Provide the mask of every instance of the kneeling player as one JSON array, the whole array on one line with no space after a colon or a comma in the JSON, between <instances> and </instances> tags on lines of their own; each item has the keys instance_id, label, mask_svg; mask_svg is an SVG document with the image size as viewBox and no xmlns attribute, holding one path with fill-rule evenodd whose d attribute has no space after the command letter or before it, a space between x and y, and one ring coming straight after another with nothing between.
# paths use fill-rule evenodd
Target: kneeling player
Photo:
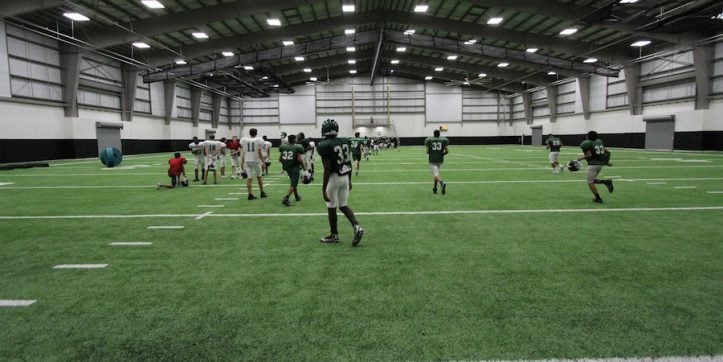
<instances>
[{"instance_id":1,"label":"kneeling player","mask_svg":"<svg viewBox=\"0 0 723 362\"><path fill-rule=\"evenodd\" d=\"M169 159L168 164L169 164L168 175L171 179L171 185L163 185L158 182L157 189L164 188L168 188L170 189L181 186L181 176L185 176L185 170L184 166L188 161L183 157L179 151L174 154L174 158ZM186 184L187 186L187 179Z\"/></svg>"}]
</instances>

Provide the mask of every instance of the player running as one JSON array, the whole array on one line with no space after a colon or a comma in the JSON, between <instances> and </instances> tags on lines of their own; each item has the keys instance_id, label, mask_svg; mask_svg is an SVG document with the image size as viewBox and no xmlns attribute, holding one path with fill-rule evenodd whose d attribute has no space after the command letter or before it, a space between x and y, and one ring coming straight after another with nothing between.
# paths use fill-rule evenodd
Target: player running
<instances>
[{"instance_id":1,"label":"player running","mask_svg":"<svg viewBox=\"0 0 723 362\"><path fill-rule=\"evenodd\" d=\"M438 182L441 187L441 194L446 195L446 184L442 179L440 175L440 170L444 161L444 157L448 152L448 148L449 140L445 137L440 137L440 130L435 130L432 137L427 138L424 143L428 157L429 163L434 179L434 186L432 190L435 195L438 190Z\"/></svg>"},{"instance_id":2,"label":"player running","mask_svg":"<svg viewBox=\"0 0 723 362\"><path fill-rule=\"evenodd\" d=\"M604 184L611 194L614 189L612 179L598 179L597 177L604 165L613 166L609 163L610 153L605 148L603 141L599 139L596 131L591 131L587 133L587 139L579 145L585 155L576 159L579 161L586 159L588 164L586 176L589 188L595 197L592 201L596 203L603 203L597 189L596 184Z\"/></svg>"},{"instance_id":3,"label":"player running","mask_svg":"<svg viewBox=\"0 0 723 362\"><path fill-rule=\"evenodd\" d=\"M279 160L282 164L283 171L286 171L290 181L290 185L288 191L281 203L286 206L291 206L289 199L292 193L293 193L297 202L302 200L298 193L297 188L300 176L300 171L302 168L306 171L304 164L303 156L305 152L302 146L296 144L296 135L288 135L288 144L282 144L279 149Z\"/></svg>"},{"instance_id":4,"label":"player running","mask_svg":"<svg viewBox=\"0 0 723 362\"><path fill-rule=\"evenodd\" d=\"M334 119L326 119L322 125L322 134L325 139L318 144L317 149L322 159L324 170L322 193L327 206L328 216L331 234L321 239L322 243L339 243L336 208L339 208L353 226L354 230L354 235L351 246L357 246L361 240L364 231L356 219L352 209L347 205L349 193L352 189L351 145L350 139L337 137L339 126Z\"/></svg>"},{"instance_id":5,"label":"player running","mask_svg":"<svg viewBox=\"0 0 723 362\"><path fill-rule=\"evenodd\" d=\"M560 166L560 164L558 160L562 143L559 137L555 137L550 133L546 141L546 149L549 149L550 153L549 154L549 161L551 165L553 170L553 174L560 173L562 172L564 168Z\"/></svg>"},{"instance_id":6,"label":"player running","mask_svg":"<svg viewBox=\"0 0 723 362\"><path fill-rule=\"evenodd\" d=\"M356 132L355 137L350 139L352 147L352 158L356 165L356 171L355 175L359 176L360 162L364 148L364 139L360 138L360 132Z\"/></svg>"}]
</instances>

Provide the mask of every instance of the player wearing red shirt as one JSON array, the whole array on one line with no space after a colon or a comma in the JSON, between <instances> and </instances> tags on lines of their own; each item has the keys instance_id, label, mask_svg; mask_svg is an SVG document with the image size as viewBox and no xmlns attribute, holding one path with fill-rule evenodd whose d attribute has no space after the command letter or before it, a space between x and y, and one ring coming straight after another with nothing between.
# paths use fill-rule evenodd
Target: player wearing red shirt
<instances>
[{"instance_id":1,"label":"player wearing red shirt","mask_svg":"<svg viewBox=\"0 0 723 362\"><path fill-rule=\"evenodd\" d=\"M178 152L174 154L174 158L168 160L169 167L168 171L168 175L171 179L171 185L166 185L158 184L156 188L173 188L181 186L181 176L185 176L185 170L184 165L188 162L185 158L181 156Z\"/></svg>"},{"instance_id":2,"label":"player wearing red shirt","mask_svg":"<svg viewBox=\"0 0 723 362\"><path fill-rule=\"evenodd\" d=\"M241 145L237 137L238 136L233 136L231 141L227 141L227 147L230 151L232 167L231 178L235 178L239 169L239 163L240 151Z\"/></svg>"}]
</instances>

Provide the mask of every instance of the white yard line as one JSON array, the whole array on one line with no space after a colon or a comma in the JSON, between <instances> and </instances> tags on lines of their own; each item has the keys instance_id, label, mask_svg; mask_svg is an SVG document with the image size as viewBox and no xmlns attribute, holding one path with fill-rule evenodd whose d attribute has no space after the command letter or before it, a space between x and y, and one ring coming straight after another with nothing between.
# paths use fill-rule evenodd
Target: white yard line
<instances>
[{"instance_id":1,"label":"white yard line","mask_svg":"<svg viewBox=\"0 0 723 362\"><path fill-rule=\"evenodd\" d=\"M239 198L215 198L215 201L235 201L239 200Z\"/></svg>"},{"instance_id":2,"label":"white yard line","mask_svg":"<svg viewBox=\"0 0 723 362\"><path fill-rule=\"evenodd\" d=\"M0 183L0 186L3 186L15 184L12 182L8 182L10 183Z\"/></svg>"},{"instance_id":3,"label":"white yard line","mask_svg":"<svg viewBox=\"0 0 723 362\"><path fill-rule=\"evenodd\" d=\"M182 229L185 227L183 226L148 226L147 229ZM152 215L142 215L142 217L155 217ZM192 216L190 215L185 215L187 216L185 217ZM113 217L106 217L109 218L115 218ZM112 216L110 215L105 215L108 216ZM91 218L93 217L89 217L87 218ZM193 216L195 216L196 215L192 215Z\"/></svg>"},{"instance_id":4,"label":"white yard line","mask_svg":"<svg viewBox=\"0 0 723 362\"><path fill-rule=\"evenodd\" d=\"M673 188L678 189L694 189L697 187L695 186L676 186Z\"/></svg>"},{"instance_id":5,"label":"white yard line","mask_svg":"<svg viewBox=\"0 0 723 362\"><path fill-rule=\"evenodd\" d=\"M666 182L648 182L645 184L652 185L659 185L666 184Z\"/></svg>"},{"instance_id":6,"label":"white yard line","mask_svg":"<svg viewBox=\"0 0 723 362\"><path fill-rule=\"evenodd\" d=\"M709 191L706 193L715 194L723 194L723 191Z\"/></svg>"},{"instance_id":7,"label":"white yard line","mask_svg":"<svg viewBox=\"0 0 723 362\"><path fill-rule=\"evenodd\" d=\"M719 355L717 356L690 356L668 357L636 357L614 358L588 358L566 359L555 359L533 360L518 360L524 362L723 362L723 355Z\"/></svg>"},{"instance_id":8,"label":"white yard line","mask_svg":"<svg viewBox=\"0 0 723 362\"><path fill-rule=\"evenodd\" d=\"M224 205L197 205L197 207L202 208L222 208L226 206Z\"/></svg>"},{"instance_id":9,"label":"white yard line","mask_svg":"<svg viewBox=\"0 0 723 362\"><path fill-rule=\"evenodd\" d=\"M113 242L108 245L115 246L147 246L152 245L152 242Z\"/></svg>"},{"instance_id":10,"label":"white yard line","mask_svg":"<svg viewBox=\"0 0 723 362\"><path fill-rule=\"evenodd\" d=\"M196 220L200 220L214 213L211 211L209 211L205 213L199 215L194 218Z\"/></svg>"},{"instance_id":11,"label":"white yard line","mask_svg":"<svg viewBox=\"0 0 723 362\"><path fill-rule=\"evenodd\" d=\"M62 264L58 265L54 265L53 269L100 269L105 268L109 265L107 264Z\"/></svg>"},{"instance_id":12,"label":"white yard line","mask_svg":"<svg viewBox=\"0 0 723 362\"><path fill-rule=\"evenodd\" d=\"M490 210L457 210L435 211L389 211L367 212L354 212L358 215L379 216L406 215L453 215L458 214L462 215L469 214L520 214L553 213L581 213L598 212L607 213L630 212L668 212L691 211L718 211L723 210L723 206L702 206L698 207L671 207L649 208L581 208L559 209L512 209ZM270 217L295 217L328 216L324 213L256 213L204 214L200 215L176 214L136 215L129 214L123 215L54 215L44 216L40 215L30 216L0 216L0 220L45 219L110 219L155 218L196 218L200 216L209 217L228 217L247 218ZM148 229L181 229L185 226L149 226Z\"/></svg>"},{"instance_id":13,"label":"white yard line","mask_svg":"<svg viewBox=\"0 0 723 362\"><path fill-rule=\"evenodd\" d=\"M0 307L24 307L29 306L35 303L37 301L35 300L0 300Z\"/></svg>"}]
</instances>

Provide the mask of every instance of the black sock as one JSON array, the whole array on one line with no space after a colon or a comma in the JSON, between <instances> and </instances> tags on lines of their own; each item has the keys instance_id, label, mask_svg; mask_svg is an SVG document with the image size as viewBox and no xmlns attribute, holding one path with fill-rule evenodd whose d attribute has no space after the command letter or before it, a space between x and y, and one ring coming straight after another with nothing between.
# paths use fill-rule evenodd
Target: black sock
<instances>
[{"instance_id":1,"label":"black sock","mask_svg":"<svg viewBox=\"0 0 723 362\"><path fill-rule=\"evenodd\" d=\"M434 186L436 187L438 183L438 182L436 179L434 182Z\"/></svg>"},{"instance_id":2,"label":"black sock","mask_svg":"<svg viewBox=\"0 0 723 362\"><path fill-rule=\"evenodd\" d=\"M336 235L338 234L337 223L337 219L336 208L328 208L328 216L331 232L331 234Z\"/></svg>"}]
</instances>

